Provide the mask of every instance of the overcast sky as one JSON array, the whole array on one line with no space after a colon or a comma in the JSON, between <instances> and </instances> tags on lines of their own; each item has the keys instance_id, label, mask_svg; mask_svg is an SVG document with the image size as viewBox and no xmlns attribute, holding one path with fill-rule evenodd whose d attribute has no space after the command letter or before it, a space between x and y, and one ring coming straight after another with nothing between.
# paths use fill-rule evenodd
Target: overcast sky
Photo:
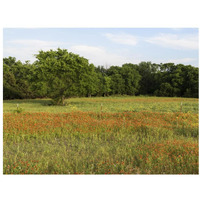
<instances>
[{"instance_id":1,"label":"overcast sky","mask_svg":"<svg viewBox=\"0 0 200 200\"><path fill-rule=\"evenodd\" d=\"M156 63L174 62L176 64L180 63L185 64L189 64L198 67L198 29L190 28L120 28L31 28L24 29L20 28L7 28L3 30L3 56L6 57L11 56L23 62L26 60L35 61L34 54L37 54L39 50L47 50L60 48L64 48L71 52L78 54L88 59L91 64L107 66L116 65L120 66L125 63L134 63L136 64L142 61L150 61Z\"/></svg>"}]
</instances>

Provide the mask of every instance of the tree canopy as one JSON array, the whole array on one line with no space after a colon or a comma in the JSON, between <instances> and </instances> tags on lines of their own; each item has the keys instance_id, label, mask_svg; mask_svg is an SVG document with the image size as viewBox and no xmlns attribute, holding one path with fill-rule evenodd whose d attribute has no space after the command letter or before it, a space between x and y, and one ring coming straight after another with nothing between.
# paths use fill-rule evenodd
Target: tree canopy
<instances>
[{"instance_id":1,"label":"tree canopy","mask_svg":"<svg viewBox=\"0 0 200 200\"><path fill-rule=\"evenodd\" d=\"M88 62L88 60L75 54L69 52L65 49L59 49L59 47L57 51L50 50L45 52L41 50L36 56L37 60L34 64L36 67L35 73L36 77L36 84L40 83L39 84L39 90L42 90L42 87L46 87L45 88L43 95L50 97L54 100L55 104L64 104L64 99L72 96L87 95L91 95L94 91L95 80L94 79L94 66Z\"/></svg>"},{"instance_id":2,"label":"tree canopy","mask_svg":"<svg viewBox=\"0 0 200 200\"><path fill-rule=\"evenodd\" d=\"M108 69L102 66L95 67L93 64L89 63L87 59L76 54L69 52L65 49L58 48L57 50L41 51L35 55L37 60L32 65L27 61L24 63L18 61L13 57L3 58L3 98L6 99L41 98L47 97L52 98L55 104L64 104L64 99L75 96L79 97L94 96L123 95L149 95L173 97L199 97L198 86L199 69L190 65L186 65L180 64L176 65L172 63L157 64L149 62L142 62L138 64L126 63L121 66L110 66Z\"/></svg>"}]
</instances>

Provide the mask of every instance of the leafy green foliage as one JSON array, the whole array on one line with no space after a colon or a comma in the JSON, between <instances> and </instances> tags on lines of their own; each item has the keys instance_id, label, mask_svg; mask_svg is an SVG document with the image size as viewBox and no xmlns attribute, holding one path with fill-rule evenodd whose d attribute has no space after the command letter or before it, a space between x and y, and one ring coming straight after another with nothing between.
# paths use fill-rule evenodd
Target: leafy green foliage
<instances>
[{"instance_id":1,"label":"leafy green foliage","mask_svg":"<svg viewBox=\"0 0 200 200\"><path fill-rule=\"evenodd\" d=\"M37 82L39 82L41 86L45 85L46 95L54 100L54 103L60 105L64 105L64 99L72 96L85 95L89 95L93 94L95 90L94 81L95 76L94 75L94 65L89 65L88 60L75 54L70 53L66 50L62 50L58 48L57 52L52 50L46 52L40 51L36 56L37 60L34 64L37 66L36 70L36 74L38 78Z\"/></svg>"},{"instance_id":2,"label":"leafy green foliage","mask_svg":"<svg viewBox=\"0 0 200 200\"><path fill-rule=\"evenodd\" d=\"M17 107L16 111L15 109L14 112L15 113L22 113L24 111L21 107Z\"/></svg>"},{"instance_id":3,"label":"leafy green foliage","mask_svg":"<svg viewBox=\"0 0 200 200\"><path fill-rule=\"evenodd\" d=\"M27 61L23 63L12 57L4 58L3 61L3 99L53 98L53 104L60 105L64 105L64 99L71 97L85 97L98 96L121 95L144 95L155 96L178 97L190 97L198 98L199 96L198 82L199 72L198 68L187 65L180 64L176 65L173 63L157 64L149 62L142 62L137 65L129 63L122 65L122 67L116 66L112 66L108 69L101 66L96 67L92 64L89 63L87 59L63 49L56 49L58 50L41 51L35 55L37 59L35 63L31 64Z\"/></svg>"},{"instance_id":4,"label":"leafy green foliage","mask_svg":"<svg viewBox=\"0 0 200 200\"><path fill-rule=\"evenodd\" d=\"M9 99L20 98L18 99L25 98L33 98L34 96L34 94L32 90L31 89L32 81L31 83L32 71L32 66L27 62L24 64L21 63L21 61L17 61L17 63L15 58L10 57L8 58L4 58L3 61L3 79L4 99Z\"/></svg>"}]
</instances>

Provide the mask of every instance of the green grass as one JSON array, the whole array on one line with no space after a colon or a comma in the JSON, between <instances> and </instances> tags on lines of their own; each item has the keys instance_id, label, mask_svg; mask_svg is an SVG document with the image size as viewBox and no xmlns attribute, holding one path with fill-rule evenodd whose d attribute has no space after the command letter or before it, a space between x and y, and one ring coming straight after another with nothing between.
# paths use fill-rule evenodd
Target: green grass
<instances>
[{"instance_id":1,"label":"green grass","mask_svg":"<svg viewBox=\"0 0 200 200\"><path fill-rule=\"evenodd\" d=\"M199 174L198 157L199 151L198 142L199 138L198 99L176 98L136 97L109 97L107 98L73 98L66 100L66 106L47 106L51 101L47 99L23 100L16 100L4 101L4 134L3 138L4 142L3 151L4 156L3 169L4 174ZM17 104L24 110L20 113L16 113ZM181 108L182 101L182 112L180 112Z\"/></svg>"},{"instance_id":2,"label":"green grass","mask_svg":"<svg viewBox=\"0 0 200 200\"><path fill-rule=\"evenodd\" d=\"M103 112L113 112L136 111L144 111L167 112L179 112L181 109L181 102L182 104L182 112L186 112L199 113L199 108L198 99L190 98L182 98L152 97L98 97L94 98L71 98L66 100L66 106L49 106L51 99L17 100L4 100L4 105L3 107L4 113L9 112L13 112L17 107L17 103L25 112L48 112L57 113L61 112L82 111L86 111L101 112L101 104Z\"/></svg>"}]
</instances>

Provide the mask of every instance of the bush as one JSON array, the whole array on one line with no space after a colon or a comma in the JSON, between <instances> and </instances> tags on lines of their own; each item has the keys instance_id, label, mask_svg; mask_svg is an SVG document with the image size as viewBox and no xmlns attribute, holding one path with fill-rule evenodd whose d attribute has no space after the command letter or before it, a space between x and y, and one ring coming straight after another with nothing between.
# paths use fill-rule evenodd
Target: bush
<instances>
[{"instance_id":1,"label":"bush","mask_svg":"<svg viewBox=\"0 0 200 200\"><path fill-rule=\"evenodd\" d=\"M22 113L24 111L20 106L19 108L18 105L16 110L14 110L14 113Z\"/></svg>"}]
</instances>

